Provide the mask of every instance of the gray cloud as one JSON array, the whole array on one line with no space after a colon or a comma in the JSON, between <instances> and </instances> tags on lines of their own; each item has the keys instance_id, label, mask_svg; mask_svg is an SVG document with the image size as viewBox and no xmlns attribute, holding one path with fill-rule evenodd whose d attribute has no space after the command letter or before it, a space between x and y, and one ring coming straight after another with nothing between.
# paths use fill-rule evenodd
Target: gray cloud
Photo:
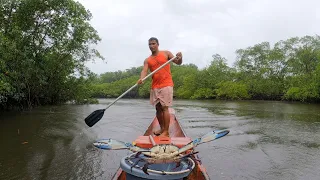
<instances>
[{"instance_id":1,"label":"gray cloud","mask_svg":"<svg viewBox=\"0 0 320 180\"><path fill-rule=\"evenodd\" d=\"M124 70L133 67L141 66L144 59L150 55L147 43L147 40L152 36L158 37L160 42L160 48L169 50L175 54L180 50L184 56L184 63L194 63L200 68L208 66L211 60L211 56L216 53L220 54L228 59L228 64L232 65L235 60L235 51L240 48L245 48L264 41L272 43L292 37L297 36L312 35L319 34L320 24L320 12L319 14L320 1L314 0L283 0L279 1L275 0L166 0L159 1L141 0L134 1L113 0L78 0L93 14L92 25L98 32L102 39L97 48L106 59L105 63L98 59L95 63L87 63L87 66L94 72L99 74L110 71Z\"/></svg>"}]
</instances>

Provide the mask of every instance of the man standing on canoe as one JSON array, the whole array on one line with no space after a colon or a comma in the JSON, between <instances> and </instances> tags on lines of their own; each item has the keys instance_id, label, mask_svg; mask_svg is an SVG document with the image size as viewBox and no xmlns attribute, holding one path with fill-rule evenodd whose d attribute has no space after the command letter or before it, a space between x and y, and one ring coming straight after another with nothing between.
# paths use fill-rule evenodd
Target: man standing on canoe
<instances>
[{"instance_id":1,"label":"man standing on canoe","mask_svg":"<svg viewBox=\"0 0 320 180\"><path fill-rule=\"evenodd\" d=\"M160 136L169 136L169 130L170 116L168 108L170 106L172 106L173 94L173 88L174 84L172 78L170 68L170 64L167 65L154 74L153 73L150 95L150 102L156 109L156 115L159 122L161 129L157 132L153 133ZM142 84L142 79L147 76L148 69L152 72L158 68L163 64L174 57L170 51L165 50L161 51L158 49L159 45L158 39L154 37L151 37L148 42L149 42L149 48L152 54L147 58L145 59L144 64L138 84ZM178 65L182 65L182 53L178 52L175 59L171 61Z\"/></svg>"}]
</instances>

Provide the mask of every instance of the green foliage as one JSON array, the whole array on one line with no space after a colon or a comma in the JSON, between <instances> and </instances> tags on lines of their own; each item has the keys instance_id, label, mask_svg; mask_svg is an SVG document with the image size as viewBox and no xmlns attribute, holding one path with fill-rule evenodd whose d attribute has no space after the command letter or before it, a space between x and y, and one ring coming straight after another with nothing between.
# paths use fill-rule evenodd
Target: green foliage
<instances>
[{"instance_id":1,"label":"green foliage","mask_svg":"<svg viewBox=\"0 0 320 180\"><path fill-rule=\"evenodd\" d=\"M135 67L130 68L132 69L128 69L125 71L107 72L100 75L100 81L103 83L108 83L120 80L126 78L136 75L139 75L141 73L142 67L143 66L141 66L137 68Z\"/></svg>"},{"instance_id":2,"label":"green foliage","mask_svg":"<svg viewBox=\"0 0 320 180\"><path fill-rule=\"evenodd\" d=\"M244 84L239 83L230 81L226 81L218 84L218 88L216 91L218 100L219 99L224 99L239 100L248 99L250 98L246 85Z\"/></svg>"},{"instance_id":3,"label":"green foliage","mask_svg":"<svg viewBox=\"0 0 320 180\"><path fill-rule=\"evenodd\" d=\"M211 99L215 97L215 94L213 90L209 88L199 88L201 89L197 89L194 94L195 95L191 96L191 99Z\"/></svg>"},{"instance_id":4,"label":"green foliage","mask_svg":"<svg viewBox=\"0 0 320 180\"><path fill-rule=\"evenodd\" d=\"M318 64L318 65L312 73L307 73L303 75L299 75L291 77L288 81L289 82L291 87L288 89L283 98L287 100L299 101L306 102L319 101L320 99L320 78L319 74L320 70L320 64Z\"/></svg>"},{"instance_id":5,"label":"green foliage","mask_svg":"<svg viewBox=\"0 0 320 180\"><path fill-rule=\"evenodd\" d=\"M319 89L317 88L312 84L310 86L302 87L293 87L289 88L289 89L285 95L284 98L288 100L300 101L304 102L305 101L315 101L319 100L320 96L319 95Z\"/></svg>"},{"instance_id":6,"label":"green foliage","mask_svg":"<svg viewBox=\"0 0 320 180\"><path fill-rule=\"evenodd\" d=\"M9 108L15 106L26 106L30 107L38 105L63 103L69 100L79 100L91 95L87 92L90 73L84 65L84 62L91 60L97 57L103 59L97 50L89 48L92 44L96 44L101 40L93 27L88 23L92 17L90 12L85 9L80 3L72 0L31 0L27 1L19 0L8 0L0 2L0 75L0 97L6 100L1 103L0 108ZM5 78L2 73L6 74Z\"/></svg>"},{"instance_id":7,"label":"green foliage","mask_svg":"<svg viewBox=\"0 0 320 180\"><path fill-rule=\"evenodd\" d=\"M186 65L175 66L177 65L172 66L172 73L174 84L174 96L180 98L188 98L193 94L197 87L196 86L196 78L198 70L198 67L193 64L184 64Z\"/></svg>"},{"instance_id":8,"label":"green foliage","mask_svg":"<svg viewBox=\"0 0 320 180\"><path fill-rule=\"evenodd\" d=\"M182 81L182 85L180 87L176 88L176 96L179 98L188 98L192 96L196 90L196 73L192 73L194 74L186 75L185 75Z\"/></svg>"}]
</instances>

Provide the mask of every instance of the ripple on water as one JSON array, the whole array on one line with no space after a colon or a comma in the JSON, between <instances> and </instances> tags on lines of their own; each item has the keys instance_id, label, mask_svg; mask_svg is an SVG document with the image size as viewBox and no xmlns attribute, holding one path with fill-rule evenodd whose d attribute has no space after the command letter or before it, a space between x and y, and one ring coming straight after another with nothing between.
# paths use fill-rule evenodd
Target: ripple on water
<instances>
[{"instance_id":1,"label":"ripple on water","mask_svg":"<svg viewBox=\"0 0 320 180\"><path fill-rule=\"evenodd\" d=\"M200 137L209 131L217 129L229 129L230 133L226 136L215 141L199 145L197 149L202 162L206 168L211 179L318 179L320 175L320 124L319 105L305 104L294 104L279 102L249 101L200 101L174 100L174 106L177 118L188 136L192 138ZM3 136L0 137L2 141L0 163L0 179L110 179L116 171L123 156L129 153L128 151L106 151L94 148L92 144L97 139L110 137L119 140L131 142L139 135L143 134L155 115L155 110L149 103L148 99L142 100L132 100L124 99L120 100L106 111L102 119L94 126L89 129L84 122L84 118L92 112L97 109L106 107L113 99L103 100L97 105L70 105L41 108L31 112L6 116L9 121L4 121L0 127ZM20 135L17 135L17 129L20 129ZM28 144L20 144L27 140Z\"/></svg>"}]
</instances>

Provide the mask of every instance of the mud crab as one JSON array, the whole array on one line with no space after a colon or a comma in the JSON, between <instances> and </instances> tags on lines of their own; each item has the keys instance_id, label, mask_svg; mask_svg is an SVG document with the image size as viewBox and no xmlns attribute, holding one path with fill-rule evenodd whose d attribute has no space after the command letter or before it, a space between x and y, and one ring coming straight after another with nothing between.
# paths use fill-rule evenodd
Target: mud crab
<instances>
[{"instance_id":1,"label":"mud crab","mask_svg":"<svg viewBox=\"0 0 320 180\"><path fill-rule=\"evenodd\" d=\"M177 163L176 167L180 166L179 162L185 159L190 158L194 161L200 161L191 156L199 152L193 152L193 148L203 143L209 142L222 137L228 134L230 130L219 130L217 131L212 131L199 138L197 138L180 148L175 145L171 144L161 144L155 145L149 149L141 148L132 144L133 143L127 143L120 141L112 139L103 139L96 141L98 142L93 143L95 147L106 150L110 150L127 149L133 152L127 159L128 160L138 158L138 160L132 163L131 169L137 165L140 161L146 162L142 169L144 173L148 174L148 167L150 164ZM191 150L190 153L186 151Z\"/></svg>"},{"instance_id":2,"label":"mud crab","mask_svg":"<svg viewBox=\"0 0 320 180\"><path fill-rule=\"evenodd\" d=\"M179 155L180 148L172 144L159 144L161 145L156 145L151 148L148 150L142 150L137 152L130 155L127 159L129 161L133 159L138 159L134 162L129 162L132 164L131 169L136 166L139 162L146 162L142 169L145 174L148 174L148 166L151 164L161 164L176 163L176 168L180 166L180 162L189 158L190 158L194 161L201 161L192 156L193 155L199 152L192 152L182 155L182 151ZM143 156L140 155L143 154Z\"/></svg>"}]
</instances>

